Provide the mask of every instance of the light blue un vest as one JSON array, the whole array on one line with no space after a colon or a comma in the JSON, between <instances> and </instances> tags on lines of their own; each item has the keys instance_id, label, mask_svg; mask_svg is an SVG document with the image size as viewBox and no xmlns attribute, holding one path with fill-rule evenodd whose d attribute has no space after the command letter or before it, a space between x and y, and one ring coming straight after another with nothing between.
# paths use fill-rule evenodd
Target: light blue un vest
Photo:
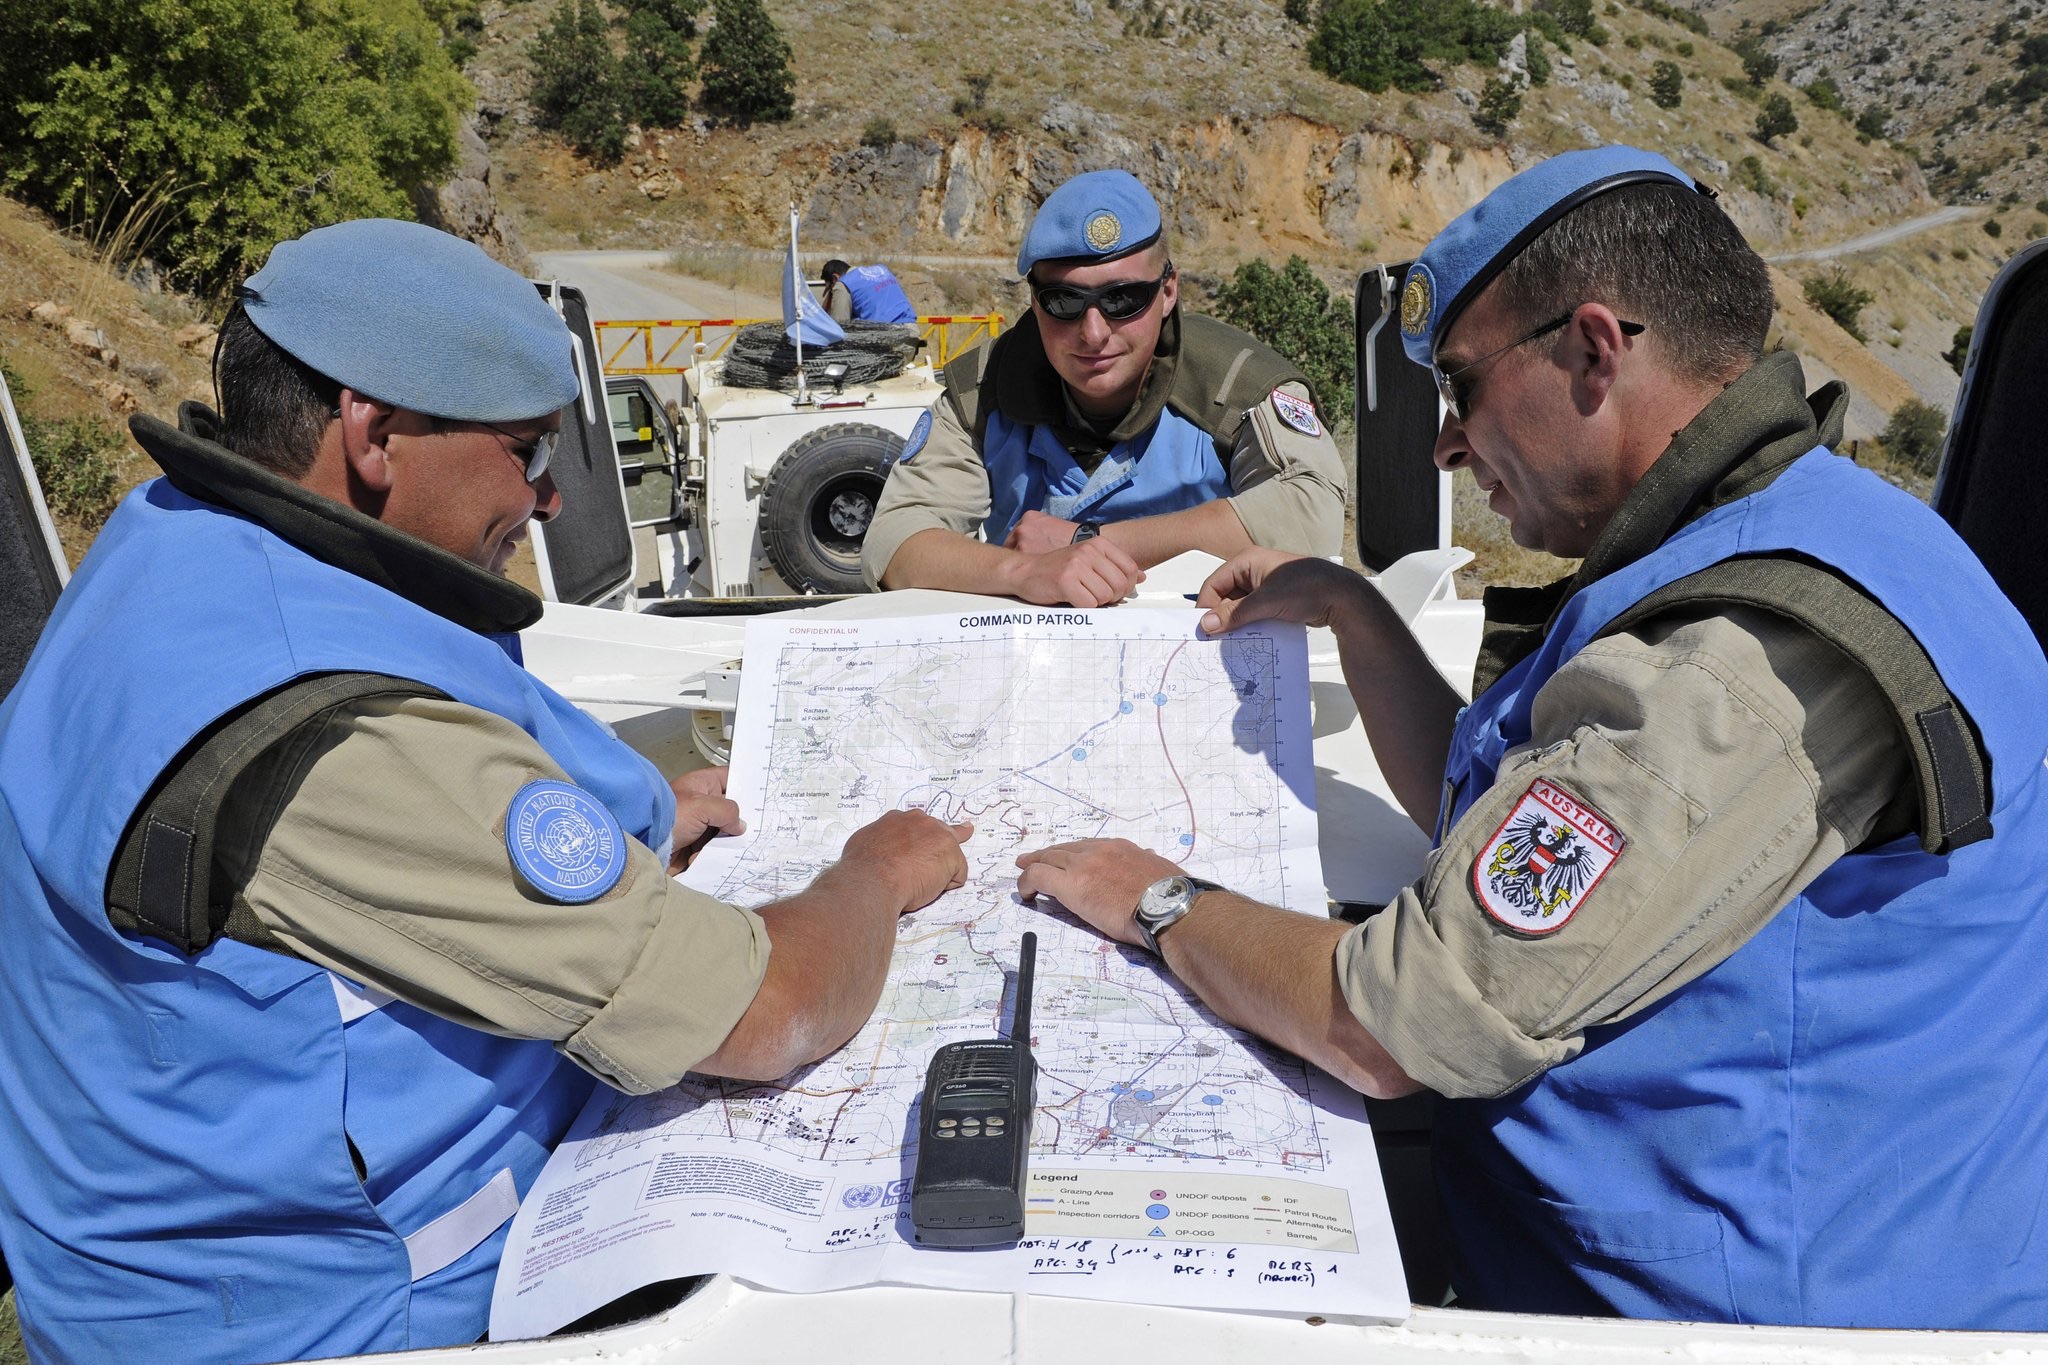
<instances>
[{"instance_id":1,"label":"light blue un vest","mask_svg":"<svg viewBox=\"0 0 2048 1365\"><path fill-rule=\"evenodd\" d=\"M917 315L896 278L886 266L876 264L850 268L840 276L840 283L848 292L852 318L862 320L899 324L916 323Z\"/></svg>"},{"instance_id":2,"label":"light blue un vest","mask_svg":"<svg viewBox=\"0 0 2048 1365\"><path fill-rule=\"evenodd\" d=\"M1841 858L1724 963L1628 1021L1587 1031L1585 1052L1502 1099L1447 1101L1437 1108L1438 1176L1456 1248L1461 1299L1474 1307L1763 1323L2048 1329L2048 989L2048 827L2043 764L2048 748L2048 667L2027 628L1966 547L1926 507L1827 451L1815 450L1762 490L1690 523L1652 553L1572 597L1538 650L1485 692L1462 717L1452 749L1453 818L1491 784L1504 753L1530 736L1530 705L1547 679L1616 616L1657 588L1728 557L1793 550L1836 567L1889 608L1925 648L1991 754L1993 837L1935 857L1912 836ZM1628 810L1604 811L1626 829Z\"/></svg>"},{"instance_id":3,"label":"light blue un vest","mask_svg":"<svg viewBox=\"0 0 2048 1365\"><path fill-rule=\"evenodd\" d=\"M982 442L982 456L989 480L993 508L983 527L989 544L1001 545L1026 510L1039 510L1069 521L1120 521L1178 511L1230 495L1229 479L1217 454L1214 436L1167 407L1149 429L1110 448L1092 475L1084 472L1050 427L1014 423L998 410L989 411Z\"/></svg>"},{"instance_id":4,"label":"light blue un vest","mask_svg":"<svg viewBox=\"0 0 2048 1365\"><path fill-rule=\"evenodd\" d=\"M473 1342L483 1331L510 1198L525 1191L595 1083L545 1043L474 1032L405 1004L345 1009L334 979L320 967L223 938L190 959L158 942L116 934L103 908L110 858L153 780L209 722L294 677L330 671L373 672L418 681L519 724L641 840L660 845L672 831L673 797L657 771L513 661L516 640L483 637L313 558L250 520L188 497L160 478L127 497L60 601L27 672L0 714L0 1238L18 1283L23 1332L37 1358L83 1361L255 1361ZM351 1145L368 1173L358 1182Z\"/></svg>"}]
</instances>

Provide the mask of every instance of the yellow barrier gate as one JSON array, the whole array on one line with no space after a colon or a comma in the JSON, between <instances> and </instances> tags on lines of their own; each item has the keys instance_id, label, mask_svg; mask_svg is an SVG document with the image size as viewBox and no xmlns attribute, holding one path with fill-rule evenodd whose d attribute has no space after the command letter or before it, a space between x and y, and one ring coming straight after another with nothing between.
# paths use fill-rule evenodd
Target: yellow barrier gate
<instances>
[{"instance_id":1,"label":"yellow barrier gate","mask_svg":"<svg viewBox=\"0 0 2048 1365\"><path fill-rule=\"evenodd\" d=\"M593 323L606 375L660 375L686 373L697 358L697 347L703 344L705 359L715 359L724 353L739 328L761 322L781 322L779 318L669 319L665 320L600 320ZM982 315L931 315L918 318L920 333L936 367L1000 332L1005 316L999 313ZM706 342L706 331L712 332L712 341Z\"/></svg>"}]
</instances>

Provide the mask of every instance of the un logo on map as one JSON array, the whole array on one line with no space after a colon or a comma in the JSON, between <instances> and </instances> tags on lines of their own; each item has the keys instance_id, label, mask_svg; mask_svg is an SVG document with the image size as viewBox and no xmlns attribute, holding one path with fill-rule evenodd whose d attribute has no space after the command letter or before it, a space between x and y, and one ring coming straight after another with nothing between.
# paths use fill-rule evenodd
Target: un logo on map
<instances>
[{"instance_id":1,"label":"un logo on map","mask_svg":"<svg viewBox=\"0 0 2048 1365\"><path fill-rule=\"evenodd\" d=\"M882 1201L885 1191L881 1185L866 1183L853 1185L844 1190L841 1196L842 1205L850 1209L863 1209L873 1207Z\"/></svg>"},{"instance_id":2,"label":"un logo on map","mask_svg":"<svg viewBox=\"0 0 2048 1365\"><path fill-rule=\"evenodd\" d=\"M551 899L565 904L583 904L600 898L615 886L625 870L627 856L623 833L615 817L604 805L576 786L560 781L538 780L523 786L511 800L504 825L507 847L517 872L534 888Z\"/></svg>"}]
</instances>

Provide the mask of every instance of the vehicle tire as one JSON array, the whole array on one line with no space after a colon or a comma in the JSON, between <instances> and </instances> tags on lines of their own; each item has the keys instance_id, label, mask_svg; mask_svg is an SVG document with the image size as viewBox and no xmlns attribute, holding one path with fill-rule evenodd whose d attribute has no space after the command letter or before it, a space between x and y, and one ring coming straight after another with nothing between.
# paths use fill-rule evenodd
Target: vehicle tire
<instances>
[{"instance_id":1,"label":"vehicle tire","mask_svg":"<svg viewBox=\"0 0 2048 1365\"><path fill-rule=\"evenodd\" d=\"M861 545L878 503L884 482L903 445L903 437L870 423L840 423L809 433L790 446L776 462L763 488L759 522L763 548L772 566L790 587L800 592L851 593L867 591L861 571Z\"/></svg>"}]
</instances>

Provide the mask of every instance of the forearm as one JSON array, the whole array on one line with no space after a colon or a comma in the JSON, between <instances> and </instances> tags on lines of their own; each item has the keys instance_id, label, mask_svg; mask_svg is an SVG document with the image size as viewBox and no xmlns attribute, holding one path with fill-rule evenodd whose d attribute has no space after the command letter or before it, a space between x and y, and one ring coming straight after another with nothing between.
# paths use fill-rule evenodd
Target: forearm
<instances>
[{"instance_id":1,"label":"forearm","mask_svg":"<svg viewBox=\"0 0 2048 1365\"><path fill-rule=\"evenodd\" d=\"M975 593L1016 595L1022 554L944 529L932 528L914 534L900 547L881 576L880 585L887 589L932 588Z\"/></svg>"},{"instance_id":2,"label":"forearm","mask_svg":"<svg viewBox=\"0 0 2048 1365\"><path fill-rule=\"evenodd\" d=\"M882 988L893 949L901 896L868 870L851 869L842 864L827 870L804 892L759 909L768 930L771 949L765 976L751 1004L721 1045L692 1069L701 1073L769 1081L832 1052L849 1040L872 1014Z\"/></svg>"},{"instance_id":3,"label":"forearm","mask_svg":"<svg viewBox=\"0 0 2048 1365\"><path fill-rule=\"evenodd\" d=\"M1105 524L1100 534L1128 552L1144 568L1150 568L1188 550L1201 550L1225 559L1253 544L1229 499L1216 499L1181 511Z\"/></svg>"},{"instance_id":4,"label":"forearm","mask_svg":"<svg viewBox=\"0 0 2048 1365\"><path fill-rule=\"evenodd\" d=\"M1377 590L1361 578L1332 612L1330 626L1338 641L1345 679L1363 720L1376 763L1402 807L1422 830L1433 833L1439 810L1442 781L1453 730L1464 701L1444 678L1414 635Z\"/></svg>"},{"instance_id":5,"label":"forearm","mask_svg":"<svg viewBox=\"0 0 2048 1365\"><path fill-rule=\"evenodd\" d=\"M1209 892L1200 897L1191 911L1160 938L1163 954L1173 973L1222 1018L1318 1065L1351 1087L1378 1098L1394 1098L1420 1088L1358 1021L1345 1002L1334 971L1335 948L1348 930L1343 923L1265 906L1229 892Z\"/></svg>"}]
</instances>

